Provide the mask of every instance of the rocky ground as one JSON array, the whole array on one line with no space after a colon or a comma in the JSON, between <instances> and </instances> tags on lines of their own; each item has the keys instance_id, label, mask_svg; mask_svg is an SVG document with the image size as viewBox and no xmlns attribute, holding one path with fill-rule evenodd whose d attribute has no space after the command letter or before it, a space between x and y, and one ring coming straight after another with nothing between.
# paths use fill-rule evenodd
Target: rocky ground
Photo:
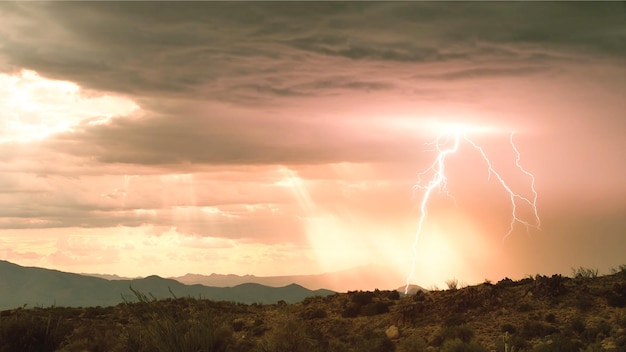
<instances>
[{"instance_id":1,"label":"rocky ground","mask_svg":"<svg viewBox=\"0 0 626 352\"><path fill-rule=\"evenodd\" d=\"M114 307L70 308L23 308L0 312L0 351L417 351L626 351L626 266L614 274L597 277L592 270L579 270L570 278L558 275L529 277L515 282L509 279L456 289L453 283L448 290L423 292L403 297L396 291L352 292L309 298L298 304L249 305L184 298L175 298L157 301L137 291L140 303L121 304Z\"/></svg>"}]
</instances>

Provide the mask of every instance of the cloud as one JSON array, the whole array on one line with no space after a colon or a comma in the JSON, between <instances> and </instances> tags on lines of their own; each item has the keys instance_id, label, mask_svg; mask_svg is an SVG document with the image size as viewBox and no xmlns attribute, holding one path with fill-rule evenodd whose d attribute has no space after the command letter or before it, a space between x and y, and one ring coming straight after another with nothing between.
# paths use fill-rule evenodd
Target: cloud
<instances>
[{"instance_id":1,"label":"cloud","mask_svg":"<svg viewBox=\"0 0 626 352\"><path fill-rule=\"evenodd\" d=\"M405 63L419 69L419 64L452 62L469 64L473 62L492 63L523 58L526 51L542 51L550 56L562 51L574 56L605 56L623 59L625 52L623 45L624 35L619 29L623 20L623 6L618 3L594 4L531 3L527 4L508 3L494 4L471 3L445 7L426 3L307 4L271 3L238 4L200 2L189 4L162 4L158 8L146 3L87 3L3 4L3 39L0 54L11 67L27 67L54 78L60 77L93 89L138 95L167 95L181 97L201 93L204 99L237 100L254 99L254 95L273 97L290 97L306 93L293 88L291 84L315 86L322 74L331 83L340 71L328 66L328 62L345 63L345 59L358 66L379 62L378 69L394 74L390 64ZM359 89L362 79L352 77L339 85L346 89ZM502 50L498 47L517 47L524 50Z\"/></svg>"},{"instance_id":2,"label":"cloud","mask_svg":"<svg viewBox=\"0 0 626 352\"><path fill-rule=\"evenodd\" d=\"M273 3L169 2L155 4L140 2L63 2L27 3L5 2L0 3L0 74L9 80L18 77L22 69L34 70L42 77L70 82L81 93L51 102L54 91L29 90L46 109L39 116L25 107L9 120L0 111L0 138L14 135L1 125L12 120L12 132L32 128L28 118L39 118L44 126L71 119L71 128L57 129L40 140L28 142L5 138L0 149L0 228L6 233L26 233L31 239L57 229L60 237L71 229L104 241L57 242L58 252L48 258L59 263L88 263L88 252L102 245L121 260L133 250L107 246L111 232L122 238L131 232L150 242L140 249L151 248L151 239L163 246L161 254L141 259L154 265L159 259L188 258L231 260L247 268L252 257L258 264L272 257L299 256L309 250L306 243L330 239L359 241L369 254L380 249L379 242L388 239L392 249L406 247L401 237L412 233L417 208L409 193L417 174L433 160L424 143L436 137L437 131L426 127L430 121L517 130L525 167L536 173L541 202L548 208L563 208L552 201L570 193L580 195L581 202L623 209L623 165L616 162L623 147L623 82L625 57L623 3L511 3L347 2ZM478 193L486 205L476 207L476 223L500 226L492 217L499 197L469 181L483 178L482 160L458 158L450 167L461 177L449 181L459 200L474 204ZM138 112L102 110L68 103L74 98L94 101L108 95L133 100ZM510 150L505 135L481 135L480 141L496 160ZM28 246L7 254L16 258L34 256ZM15 112L6 93L0 100L0 109ZM126 267L135 265L140 254L124 262ZM343 253L330 242L319 246ZM5 86L0 92L18 92ZM95 263L109 264L104 256ZM610 175L598 182L598 175Z\"/></svg>"},{"instance_id":3,"label":"cloud","mask_svg":"<svg viewBox=\"0 0 626 352\"><path fill-rule=\"evenodd\" d=\"M398 137L376 135L366 119L332 120L328 117L317 120L305 113L294 117L227 108L216 105L187 103L183 105L175 102L170 107L167 115L156 114L134 119L117 118L106 124L94 126L88 125L71 132L56 135L43 143L49 149L83 157L95 158L103 163L118 163L151 165L210 164L314 164L330 162L352 162L387 161L412 154L410 150L399 153L392 145L398 142Z\"/></svg>"}]
</instances>

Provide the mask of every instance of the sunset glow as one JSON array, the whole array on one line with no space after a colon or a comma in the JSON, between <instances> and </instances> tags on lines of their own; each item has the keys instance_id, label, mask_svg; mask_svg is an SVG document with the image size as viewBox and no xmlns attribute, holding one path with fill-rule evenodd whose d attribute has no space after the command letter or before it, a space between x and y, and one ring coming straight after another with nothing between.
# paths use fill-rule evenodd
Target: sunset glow
<instances>
[{"instance_id":1,"label":"sunset glow","mask_svg":"<svg viewBox=\"0 0 626 352\"><path fill-rule=\"evenodd\" d=\"M0 123L0 143L12 141L25 142L33 140L40 140L52 134L69 131L79 124L102 124L107 122L114 116L121 116L128 115L138 109L137 105L129 99L104 95L89 97L81 93L79 86L71 82L48 79L39 76L35 71L23 70L15 74L6 74L0 73L0 108L5 115Z\"/></svg>"}]
</instances>

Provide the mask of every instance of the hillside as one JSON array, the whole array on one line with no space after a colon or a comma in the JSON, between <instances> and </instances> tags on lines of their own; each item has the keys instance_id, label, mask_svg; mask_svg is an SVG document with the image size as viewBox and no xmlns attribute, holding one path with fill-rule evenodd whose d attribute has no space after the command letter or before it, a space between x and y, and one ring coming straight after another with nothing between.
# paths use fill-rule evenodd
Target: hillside
<instances>
[{"instance_id":1,"label":"hillside","mask_svg":"<svg viewBox=\"0 0 626 352\"><path fill-rule=\"evenodd\" d=\"M558 275L529 277L517 282L506 278L494 284L488 282L470 287L418 293L403 297L396 291L386 291L338 293L324 297L311 297L294 304L282 302L270 305L249 305L184 298L155 301L141 292L134 292L139 302L104 308L50 308L14 309L0 313L0 351L262 351L266 352L291 351L356 351L360 352L411 351L586 351L626 351L626 265L614 274L597 277L592 270L578 270L572 279Z\"/></svg>"},{"instance_id":2,"label":"hillside","mask_svg":"<svg viewBox=\"0 0 626 352\"><path fill-rule=\"evenodd\" d=\"M243 284L232 287L209 287L201 285L185 285L175 280L152 276L140 279L124 280L111 280L33 267L24 267L5 261L0 261L0 309L16 308L26 305L30 307L40 306L45 307L54 305L68 307L113 306L128 300L136 299L130 289L131 287L141 292L149 292L156 298L163 299L173 296L203 298L219 301L224 300L235 302L272 304L281 300L292 303L301 301L307 297L317 295L328 295L334 292L327 290L311 291L301 286L292 284L281 287L269 287L258 284Z\"/></svg>"}]
</instances>

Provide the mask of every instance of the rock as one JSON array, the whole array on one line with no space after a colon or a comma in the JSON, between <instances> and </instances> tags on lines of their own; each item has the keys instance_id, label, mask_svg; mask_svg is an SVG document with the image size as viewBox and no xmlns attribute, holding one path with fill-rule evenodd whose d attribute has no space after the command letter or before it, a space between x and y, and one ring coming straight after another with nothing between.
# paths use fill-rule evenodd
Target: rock
<instances>
[{"instance_id":1,"label":"rock","mask_svg":"<svg viewBox=\"0 0 626 352\"><path fill-rule=\"evenodd\" d=\"M385 332L386 336L390 339L395 339L399 338L399 332L398 328L394 325L391 325Z\"/></svg>"}]
</instances>

